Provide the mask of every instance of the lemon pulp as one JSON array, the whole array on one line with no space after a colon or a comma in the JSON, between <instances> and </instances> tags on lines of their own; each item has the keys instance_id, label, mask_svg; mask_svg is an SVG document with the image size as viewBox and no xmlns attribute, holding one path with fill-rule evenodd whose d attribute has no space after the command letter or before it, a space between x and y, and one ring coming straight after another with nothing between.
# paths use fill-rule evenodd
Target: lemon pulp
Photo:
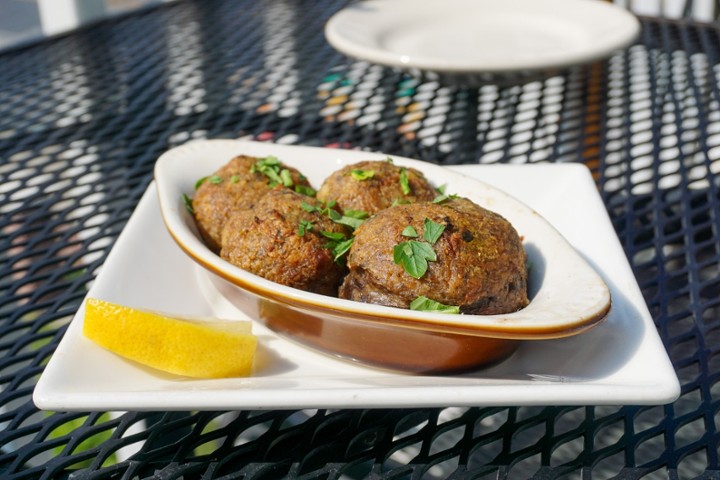
<instances>
[{"instance_id":1,"label":"lemon pulp","mask_svg":"<svg viewBox=\"0 0 720 480\"><path fill-rule=\"evenodd\" d=\"M178 375L199 378L219 378L251 375L258 340L251 332L251 322L245 321L210 320L174 318L161 314L120 305L89 297L86 301L83 334L88 338L103 347L123 357L153 368Z\"/></svg>"}]
</instances>

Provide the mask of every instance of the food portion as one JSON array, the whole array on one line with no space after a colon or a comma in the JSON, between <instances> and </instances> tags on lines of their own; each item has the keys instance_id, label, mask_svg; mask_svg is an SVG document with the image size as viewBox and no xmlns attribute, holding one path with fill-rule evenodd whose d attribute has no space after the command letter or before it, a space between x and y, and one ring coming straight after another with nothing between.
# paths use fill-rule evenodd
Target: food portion
<instances>
[{"instance_id":1,"label":"food portion","mask_svg":"<svg viewBox=\"0 0 720 480\"><path fill-rule=\"evenodd\" d=\"M250 321L196 320L173 318L156 313L131 308L88 297L85 307L83 334L95 343L123 357L162 371L178 375L197 378L217 378L247 376L251 374L258 340L251 332L252 325Z\"/></svg>"},{"instance_id":2,"label":"food portion","mask_svg":"<svg viewBox=\"0 0 720 480\"><path fill-rule=\"evenodd\" d=\"M349 165L331 173L325 180L317 192L317 198L324 202L335 201L340 211L349 210L363 211L371 215L393 205L419 202L432 201L437 195L437 191L419 170L394 165L390 159L385 161L364 161Z\"/></svg>"},{"instance_id":3,"label":"food portion","mask_svg":"<svg viewBox=\"0 0 720 480\"><path fill-rule=\"evenodd\" d=\"M493 314L514 312L528 305L526 255L519 235L506 219L464 198L446 194L443 187L435 188L422 172L386 161L364 161L348 165L328 175L316 195L301 173L284 165L275 157L260 158L238 156L203 182L192 201L195 217L208 246L233 265L271 281L306 291L358 301L395 307L448 313Z\"/></svg>"},{"instance_id":4,"label":"food portion","mask_svg":"<svg viewBox=\"0 0 720 480\"><path fill-rule=\"evenodd\" d=\"M397 206L381 211L357 229L348 257L349 272L339 292L341 298L401 308L420 307L441 312L442 307L455 306L463 314L496 314L516 311L528 305L527 288L526 255L518 235L510 223L501 216L462 198L455 198L439 203L421 203Z\"/></svg>"},{"instance_id":5,"label":"food portion","mask_svg":"<svg viewBox=\"0 0 720 480\"><path fill-rule=\"evenodd\" d=\"M333 250L327 246L334 239L345 239L350 232L345 226L330 219L323 207L318 207L315 200L287 189L276 188L261 198L254 208L236 212L229 219L223 230L220 255L229 262L250 272L277 283L312 292L335 296L345 273L344 265L336 261Z\"/></svg>"},{"instance_id":6,"label":"food portion","mask_svg":"<svg viewBox=\"0 0 720 480\"><path fill-rule=\"evenodd\" d=\"M192 205L198 228L206 244L215 252L219 251L223 227L233 211L252 208L268 192L278 185L297 191L314 194L306 178L295 169L284 165L275 157L260 158L241 155L234 158L211 175L198 180L195 193L192 199Z\"/></svg>"}]
</instances>

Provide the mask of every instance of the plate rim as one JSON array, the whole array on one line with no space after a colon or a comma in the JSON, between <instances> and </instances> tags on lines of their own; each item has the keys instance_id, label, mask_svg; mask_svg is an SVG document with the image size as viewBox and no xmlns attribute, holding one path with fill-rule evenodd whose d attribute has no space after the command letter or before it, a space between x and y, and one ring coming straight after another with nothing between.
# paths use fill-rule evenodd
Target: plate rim
<instances>
[{"instance_id":1,"label":"plate rim","mask_svg":"<svg viewBox=\"0 0 720 480\"><path fill-rule=\"evenodd\" d=\"M358 43L344 34L343 22L350 20L355 23L363 20L363 16L354 14L361 8L366 10L370 7L380 8L381 13L407 4L406 12L416 12L413 7L417 7L417 0L366 0L366 1L346 7L333 14L325 24L324 31L326 39L332 47L349 57L382 65L407 70L433 72L440 74L471 74L508 75L539 71L554 71L585 63L603 59L628 46L639 37L641 29L640 22L635 15L623 8L613 4L594 0L540 0L548 5L548 12L552 11L553 16L566 14L561 5L568 2L581 3L612 16L624 22L624 30L615 32L616 38L601 37L601 41L594 43L587 53L575 53L564 58L541 62L536 57L530 61L502 63L490 66L473 65L447 59L427 57L414 57L393 52L364 43ZM479 6L484 0L469 3L465 0L446 0L442 2L425 2L425 5L440 5L443 10L449 5L457 4ZM513 9L522 8L517 5L532 1L536 6L539 0L512 0ZM493 5L509 8L507 0ZM372 29L372 15L365 15L369 17L368 24Z\"/></svg>"},{"instance_id":2,"label":"plate rim","mask_svg":"<svg viewBox=\"0 0 720 480\"><path fill-rule=\"evenodd\" d=\"M642 336L640 349L655 362L653 369L662 375L621 382L611 376L588 381L569 379L513 381L504 381L499 384L486 382L486 377L472 378L461 386L439 384L436 377L420 377L420 382L432 383L433 387L423 387L423 395L417 395L418 386L407 385L392 379L418 377L399 374L388 375L384 388L364 388L359 386L321 391L279 392L282 399L278 401L276 389L245 390L226 386L222 383L191 382L174 391L119 388L110 391L99 391L92 385L83 384L83 373L67 369L65 354L76 350L81 341L82 306L74 316L56 351L43 371L33 393L33 399L38 408L56 411L186 410L191 409L210 410L304 408L351 408L489 406L559 405L653 405L670 403L680 396L679 381L660 339L634 278L623 279L632 283L630 302L638 308L640 316L637 320L646 327L651 326ZM157 205L154 181L147 190L108 256L107 263L122 261L118 252L134 241L132 229ZM590 175L586 167L576 164L527 165L465 165L457 168L536 169L550 169L554 172L585 169L579 179ZM99 286L106 290L113 279L109 278L108 268L103 268L86 296L95 295ZM628 276L629 266L625 257L617 257L623 276ZM591 208L599 207L599 195L588 193ZM628 359L637 368L641 358ZM603 230L610 228L608 219L603 219ZM615 236L616 247L621 248ZM454 375L448 381L455 381Z\"/></svg>"}]
</instances>

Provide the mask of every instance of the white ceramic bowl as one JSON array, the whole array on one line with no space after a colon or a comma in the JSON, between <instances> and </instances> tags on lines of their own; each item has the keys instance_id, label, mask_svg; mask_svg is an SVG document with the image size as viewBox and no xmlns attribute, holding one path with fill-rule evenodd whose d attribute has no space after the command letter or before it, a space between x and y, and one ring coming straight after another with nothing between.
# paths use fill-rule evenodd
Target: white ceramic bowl
<instances>
[{"instance_id":1,"label":"white ceramic bowl","mask_svg":"<svg viewBox=\"0 0 720 480\"><path fill-rule=\"evenodd\" d=\"M453 315L415 311L361 303L302 291L275 283L245 271L223 260L203 244L191 215L184 206L183 195L193 196L195 181L208 175L239 154L261 157L272 155L301 171L317 189L330 172L360 160L387 159L387 154L348 150L315 148L232 140L195 141L170 150L158 159L155 169L161 212L168 231L183 251L206 269L237 287L223 290L223 294L241 310L274 330L302 343L330 354L375 366L416 373L464 371L499 361L511 354L519 341L558 338L579 334L602 321L609 311L611 303L609 291L603 280L558 232L534 210L505 193L486 184L430 163L392 156L394 163L420 170L436 186L446 184L448 193L460 195L502 215L511 222L521 236L532 266L528 280L531 303L521 311L499 315Z\"/></svg>"}]
</instances>

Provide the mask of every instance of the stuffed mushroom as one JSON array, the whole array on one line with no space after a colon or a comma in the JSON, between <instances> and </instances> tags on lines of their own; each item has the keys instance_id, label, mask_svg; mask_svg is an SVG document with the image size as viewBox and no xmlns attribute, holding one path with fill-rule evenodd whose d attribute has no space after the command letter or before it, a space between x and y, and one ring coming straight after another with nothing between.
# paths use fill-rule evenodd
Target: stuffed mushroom
<instances>
[{"instance_id":1,"label":"stuffed mushroom","mask_svg":"<svg viewBox=\"0 0 720 480\"><path fill-rule=\"evenodd\" d=\"M211 175L200 181L192 201L192 206L199 232L210 249L217 252L220 246L223 227L232 213L237 210L252 208L259 200L275 186L279 185L302 191L310 188L308 181L299 171L282 163L275 157L260 158L241 155L234 158Z\"/></svg>"},{"instance_id":2,"label":"stuffed mushroom","mask_svg":"<svg viewBox=\"0 0 720 480\"><path fill-rule=\"evenodd\" d=\"M335 171L326 178L317 193L317 198L324 202L335 202L338 209L342 211L349 210L362 211L371 215L395 204L401 204L430 201L439 194L420 171L399 166L389 161L365 161L352 164Z\"/></svg>"},{"instance_id":3,"label":"stuffed mushroom","mask_svg":"<svg viewBox=\"0 0 720 480\"><path fill-rule=\"evenodd\" d=\"M509 222L501 216L477 205L467 199L457 198L438 203L422 203L394 206L379 212L356 230L353 244L347 260L349 272L340 289L340 297L352 300L408 309L418 298L426 299L444 306L456 306L461 313L476 314L497 314L517 311L528 304L527 287L526 254L518 234Z\"/></svg>"},{"instance_id":4,"label":"stuffed mushroom","mask_svg":"<svg viewBox=\"0 0 720 480\"><path fill-rule=\"evenodd\" d=\"M231 215L222 232L220 256L236 266L274 282L303 290L327 295L336 296L345 272L345 266L336 260L331 244L335 241L345 238L349 233L346 227L333 221L321 208L314 205L314 200L290 190L276 187L260 199L252 210L237 211Z\"/></svg>"}]
</instances>

